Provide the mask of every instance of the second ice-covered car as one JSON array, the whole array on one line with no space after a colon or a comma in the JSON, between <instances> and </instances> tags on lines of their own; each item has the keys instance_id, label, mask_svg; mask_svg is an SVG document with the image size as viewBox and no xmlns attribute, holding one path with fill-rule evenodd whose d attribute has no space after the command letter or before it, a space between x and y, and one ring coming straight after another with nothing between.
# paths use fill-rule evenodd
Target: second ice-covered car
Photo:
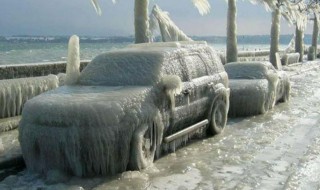
<instances>
[{"instance_id":1,"label":"second ice-covered car","mask_svg":"<svg viewBox=\"0 0 320 190\"><path fill-rule=\"evenodd\" d=\"M232 63L225 64L225 69L228 74L229 78L230 96L230 103L229 116L248 116L253 115L262 114L273 107L277 102L285 102L289 100L291 87L289 79L287 75L284 71L277 71L270 62L236 62Z\"/></svg>"},{"instance_id":2,"label":"second ice-covered car","mask_svg":"<svg viewBox=\"0 0 320 190\"><path fill-rule=\"evenodd\" d=\"M52 170L64 171L73 175L82 176L104 175L117 173L130 169L143 169L153 162L155 156L159 156L163 152L176 147L189 135L198 129L211 134L220 133L226 124L229 100L228 77L215 51L205 43L193 42L179 43L158 43L137 45L99 55L83 70L76 85L60 87L30 100L26 103L23 111L19 138L24 158L28 169L42 173Z\"/></svg>"}]
</instances>

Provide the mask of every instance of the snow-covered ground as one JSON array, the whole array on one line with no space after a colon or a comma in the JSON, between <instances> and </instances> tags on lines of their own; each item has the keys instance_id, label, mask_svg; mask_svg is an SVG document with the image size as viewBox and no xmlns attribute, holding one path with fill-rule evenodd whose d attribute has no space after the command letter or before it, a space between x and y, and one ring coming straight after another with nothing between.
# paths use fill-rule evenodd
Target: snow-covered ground
<instances>
[{"instance_id":1,"label":"snow-covered ground","mask_svg":"<svg viewBox=\"0 0 320 190\"><path fill-rule=\"evenodd\" d=\"M292 88L291 99L288 103L280 104L266 114L253 117L230 119L224 132L220 135L209 138L197 140L171 154L164 156L155 162L153 166L141 172L136 171L123 173L113 177L95 178L71 178L57 174L53 172L46 179L24 171L16 175L9 176L0 183L0 189L36 189L40 188L49 189L93 189L97 190L110 189L213 189L320 189L320 79L319 70L320 64L319 60L285 68L291 76ZM16 141L16 133L11 132L11 136L0 136L3 146L0 147L3 150L11 147L7 145ZM52 184L59 179L60 183Z\"/></svg>"}]
</instances>

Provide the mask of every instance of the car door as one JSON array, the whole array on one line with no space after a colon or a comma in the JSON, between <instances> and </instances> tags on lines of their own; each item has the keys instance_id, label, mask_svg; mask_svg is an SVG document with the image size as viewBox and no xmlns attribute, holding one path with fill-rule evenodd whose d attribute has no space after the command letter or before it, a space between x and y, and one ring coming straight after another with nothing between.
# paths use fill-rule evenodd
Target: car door
<instances>
[{"instance_id":1,"label":"car door","mask_svg":"<svg viewBox=\"0 0 320 190\"><path fill-rule=\"evenodd\" d=\"M210 106L209 105L208 93L211 93L210 86L212 81L212 77L208 76L207 67L203 60L201 59L201 55L198 53L191 53L181 56L181 63L185 71L186 71L187 79L184 83L182 93L176 96L176 106L174 110L175 117L175 121L173 127L173 131L178 131L189 126L194 124L204 119L206 119L207 115L207 111Z\"/></svg>"},{"instance_id":2,"label":"car door","mask_svg":"<svg viewBox=\"0 0 320 190\"><path fill-rule=\"evenodd\" d=\"M164 101L163 110L163 119L165 122L165 134L166 136L174 133L180 130L184 125L185 121L188 117L188 108L190 100L190 96L192 92L192 84L189 80L187 71L180 55L175 55L170 58L168 62L165 63L164 68L164 74L169 75L174 75L179 76L182 82L182 89L181 93L175 94L174 97L174 106L171 106L172 102L168 99Z\"/></svg>"}]
</instances>

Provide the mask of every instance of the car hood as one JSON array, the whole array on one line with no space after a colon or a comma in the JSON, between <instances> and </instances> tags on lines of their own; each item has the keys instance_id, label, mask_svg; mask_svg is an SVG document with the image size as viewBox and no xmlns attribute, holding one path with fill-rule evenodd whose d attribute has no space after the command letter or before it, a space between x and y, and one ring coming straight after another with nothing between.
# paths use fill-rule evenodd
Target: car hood
<instances>
[{"instance_id":1,"label":"car hood","mask_svg":"<svg viewBox=\"0 0 320 190\"><path fill-rule=\"evenodd\" d=\"M150 122L156 113L156 109L153 104L152 87L112 87L90 86L64 86L40 95L28 101L23 109L22 118L19 128L19 139L26 164L30 170L40 172L54 169L66 171L78 176L83 176L113 174L120 172L125 171L128 164L130 153L130 145L132 136L136 128L147 122Z\"/></svg>"},{"instance_id":2,"label":"car hood","mask_svg":"<svg viewBox=\"0 0 320 190\"><path fill-rule=\"evenodd\" d=\"M126 114L126 112L140 106L148 97L150 95L151 87L123 87L87 86L64 86L40 95L28 101L25 105L23 112L24 119L32 119L32 121L41 125L49 125L59 127L67 127L68 121L72 118L83 119L87 118L90 119L99 119L94 117L90 118L90 116L102 117L110 122L112 121L112 125L119 123L121 118Z\"/></svg>"}]
</instances>

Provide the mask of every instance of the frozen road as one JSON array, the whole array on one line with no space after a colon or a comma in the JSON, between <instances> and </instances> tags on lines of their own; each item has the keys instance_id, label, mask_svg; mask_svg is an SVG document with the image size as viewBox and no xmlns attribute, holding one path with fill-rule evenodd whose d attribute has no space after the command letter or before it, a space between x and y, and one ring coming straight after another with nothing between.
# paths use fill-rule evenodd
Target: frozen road
<instances>
[{"instance_id":1,"label":"frozen road","mask_svg":"<svg viewBox=\"0 0 320 190\"><path fill-rule=\"evenodd\" d=\"M155 162L153 166L141 172L126 172L111 178L104 178L84 179L59 176L64 183L49 185L50 179L42 179L36 175L30 174L24 171L15 176L10 176L0 183L0 189L10 188L35 189L42 187L46 189L93 189L97 190L108 189L175 189L181 190L188 189L301 189L320 190L320 74L318 69L305 70L320 64L315 62L311 65L297 66L289 68L291 76L292 88L290 103L279 104L265 115L244 118L230 119L223 134L209 138L195 141L171 154L163 157ZM296 73L302 70L307 71L299 74Z\"/></svg>"}]
</instances>

